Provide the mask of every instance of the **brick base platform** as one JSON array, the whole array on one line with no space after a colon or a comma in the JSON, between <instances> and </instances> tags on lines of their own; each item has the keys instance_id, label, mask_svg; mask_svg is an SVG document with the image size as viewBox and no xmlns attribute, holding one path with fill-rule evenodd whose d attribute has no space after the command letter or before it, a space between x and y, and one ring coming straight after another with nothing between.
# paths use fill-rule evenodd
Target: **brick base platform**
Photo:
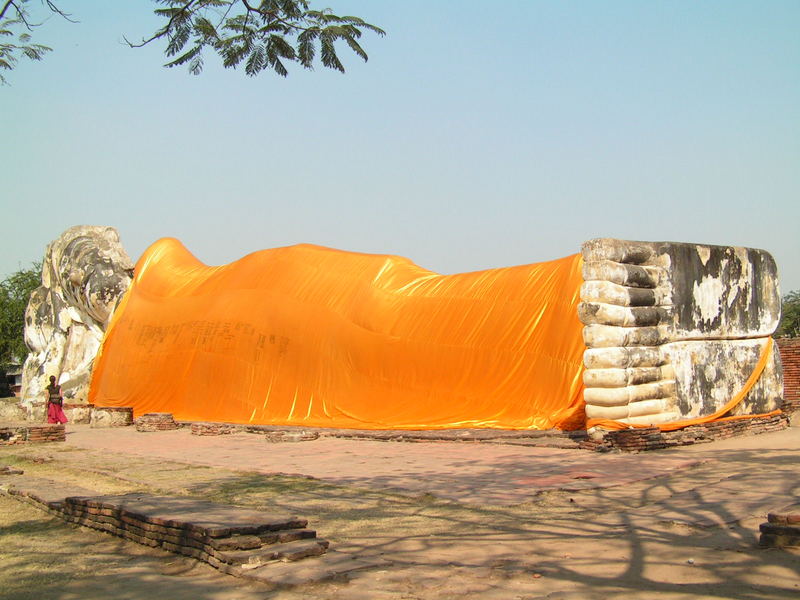
<instances>
[{"instance_id":1,"label":"brick base platform","mask_svg":"<svg viewBox=\"0 0 800 600\"><path fill-rule=\"evenodd\" d=\"M265 438L267 442L276 443L310 441L318 439L320 436L318 432L314 431L287 431L267 432Z\"/></svg>"},{"instance_id":2,"label":"brick base platform","mask_svg":"<svg viewBox=\"0 0 800 600\"><path fill-rule=\"evenodd\" d=\"M316 538L316 532L306 529L307 520L288 516L270 516L257 511L186 498L153 496L133 493L119 496L83 497L67 497L60 506L52 506L68 521L117 535L141 544L156 547L204 561L225 572L241 569L254 569L274 560L292 561L325 553L329 545L327 541Z\"/></svg>"},{"instance_id":3,"label":"brick base platform","mask_svg":"<svg viewBox=\"0 0 800 600\"><path fill-rule=\"evenodd\" d=\"M138 432L151 432L177 429L179 426L175 421L171 413L147 413L136 419L135 420L135 427Z\"/></svg>"},{"instance_id":4,"label":"brick base platform","mask_svg":"<svg viewBox=\"0 0 800 600\"><path fill-rule=\"evenodd\" d=\"M64 424L12 424L0 426L0 445L7 445L31 443L64 442L66 437Z\"/></svg>"},{"instance_id":5,"label":"brick base platform","mask_svg":"<svg viewBox=\"0 0 800 600\"><path fill-rule=\"evenodd\" d=\"M314 435L323 438L327 437L346 439L394 442L423 442L454 441L472 443L486 443L558 448L580 448L579 444L587 439L587 431L535 430L466 429L416 430L367 430L260 425L239 425L238 427L249 433L265 435L268 441L301 441L302 436L309 435L308 439L314 439Z\"/></svg>"},{"instance_id":6,"label":"brick base platform","mask_svg":"<svg viewBox=\"0 0 800 600\"><path fill-rule=\"evenodd\" d=\"M715 441L741 435L752 435L782 430L789 426L789 415L792 407L792 403L783 403L784 414L729 421L720 421L687 427L673 432L662 432L656 427L631 429L605 432L600 440L590 437L585 430L568 431L548 430L445 429L441 430L355 430L328 428L305 428L289 426L255 425L180 421L177 426L190 427L194 435L219 435L240 431L264 436L268 442L287 442L308 441L320 438L337 438L395 442L426 442L439 441L501 444L588 450L603 452L614 450L632 452L648 451Z\"/></svg>"},{"instance_id":7,"label":"brick base platform","mask_svg":"<svg viewBox=\"0 0 800 600\"><path fill-rule=\"evenodd\" d=\"M705 424L690 426L676 431L662 432L657 427L628 429L605 432L600 440L590 439L582 443L583 448L601 451L618 450L628 452L637 452L710 442L742 435L765 433L785 429L790 425L786 414L772 416L728 421L717 421Z\"/></svg>"},{"instance_id":8,"label":"brick base platform","mask_svg":"<svg viewBox=\"0 0 800 600\"><path fill-rule=\"evenodd\" d=\"M800 547L800 505L787 510L775 513L768 513L768 522L760 525L760 530L761 534L759 544L765 547Z\"/></svg>"},{"instance_id":9,"label":"brick base platform","mask_svg":"<svg viewBox=\"0 0 800 600\"><path fill-rule=\"evenodd\" d=\"M193 422L190 426L191 435L209 436L207 435L225 435L233 433L237 430L236 426L229 424L221 423Z\"/></svg>"},{"instance_id":10,"label":"brick base platform","mask_svg":"<svg viewBox=\"0 0 800 600\"><path fill-rule=\"evenodd\" d=\"M305 528L308 520L291 516L269 515L261 511L219 504L193 498L160 496L138 493L109 496L82 496L54 499L54 482L35 481L41 491L28 491L11 486L8 493L39 505L52 514L72 523L88 527L127 539L134 542L201 560L228 574L258 580L269 581L271 563L290 562L326 553L330 542L316 537L316 532Z\"/></svg>"}]
</instances>

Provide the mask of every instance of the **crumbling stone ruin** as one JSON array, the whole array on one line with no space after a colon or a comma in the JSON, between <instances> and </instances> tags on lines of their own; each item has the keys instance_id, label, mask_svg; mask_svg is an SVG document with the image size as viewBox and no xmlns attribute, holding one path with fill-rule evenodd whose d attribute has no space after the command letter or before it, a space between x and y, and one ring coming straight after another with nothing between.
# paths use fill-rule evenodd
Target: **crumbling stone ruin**
<instances>
[{"instance_id":1,"label":"crumbling stone ruin","mask_svg":"<svg viewBox=\"0 0 800 600\"><path fill-rule=\"evenodd\" d=\"M122 427L130 426L134 424L133 411L131 407L92 407L89 424L93 428Z\"/></svg>"},{"instance_id":2,"label":"crumbling stone ruin","mask_svg":"<svg viewBox=\"0 0 800 600\"><path fill-rule=\"evenodd\" d=\"M91 226L75 226L67 230L47 247L42 267L42 285L33 292L25 314L25 339L30 351L23 368L22 403L30 409L33 404L43 402L48 379L52 374L59 378L65 402L86 402L93 362L101 345L107 327L117 304L129 286L133 275L133 264L120 242L117 230L111 227Z\"/></svg>"}]
</instances>

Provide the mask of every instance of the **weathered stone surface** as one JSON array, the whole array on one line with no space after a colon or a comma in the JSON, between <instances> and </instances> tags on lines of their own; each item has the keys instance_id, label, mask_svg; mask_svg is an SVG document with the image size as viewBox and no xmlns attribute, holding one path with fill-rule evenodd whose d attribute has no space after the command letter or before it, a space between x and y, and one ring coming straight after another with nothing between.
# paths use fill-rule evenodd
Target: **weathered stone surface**
<instances>
[{"instance_id":1,"label":"weathered stone surface","mask_svg":"<svg viewBox=\"0 0 800 600\"><path fill-rule=\"evenodd\" d=\"M90 424L91 416L93 409L93 405L89 404L76 404L72 403L68 404L66 402L63 406L64 411L70 423Z\"/></svg>"},{"instance_id":2,"label":"weathered stone surface","mask_svg":"<svg viewBox=\"0 0 800 600\"><path fill-rule=\"evenodd\" d=\"M741 388L754 369L766 342L765 338L754 339L691 341L670 343L663 346L663 353L675 371L677 407L682 416L692 418L715 412L724 406ZM773 347L771 359L761 376L745 399L731 411L730 415L762 414L780 407L783 395L780 356L777 347Z\"/></svg>"},{"instance_id":3,"label":"weathered stone surface","mask_svg":"<svg viewBox=\"0 0 800 600\"><path fill-rule=\"evenodd\" d=\"M42 285L33 292L25 314L25 341L31 351L23 367L22 402L27 405L43 400L49 376L53 375L57 377L67 402L86 402L93 363L114 309L129 285L133 274L133 264L120 243L118 233L113 227L77 226L69 229L47 247L43 262Z\"/></svg>"},{"instance_id":4,"label":"weathered stone surface","mask_svg":"<svg viewBox=\"0 0 800 600\"><path fill-rule=\"evenodd\" d=\"M780 320L780 297L774 260L767 252L756 249L661 242L637 242L599 238L583 244L584 278L578 315L584 324L586 414L589 419L609 419L634 424L660 424L713 414L741 391ZM775 350L759 380L731 415L762 414L778 408L782 400L782 373L779 353Z\"/></svg>"},{"instance_id":5,"label":"weathered stone surface","mask_svg":"<svg viewBox=\"0 0 800 600\"><path fill-rule=\"evenodd\" d=\"M635 242L603 238L586 242L582 248L585 285L582 297L585 303L593 300L614 305L622 305L617 297L621 293L639 293L638 288L652 288L653 300L635 305L667 308L659 322L668 324L671 339L725 339L743 337L763 337L771 335L777 327L780 317L780 295L777 283L777 268L773 259L766 251L748 248L667 242ZM586 289L610 283L628 287L626 291L615 294L590 292ZM635 247L637 252L626 252L620 248ZM635 275L640 272L647 273L647 277ZM615 260L622 255L625 260Z\"/></svg>"},{"instance_id":6,"label":"weathered stone surface","mask_svg":"<svg viewBox=\"0 0 800 600\"><path fill-rule=\"evenodd\" d=\"M209 538L211 547L215 550L223 551L240 550L244 550L260 548L264 543L261 537L253 535L233 535L227 538Z\"/></svg>"},{"instance_id":7,"label":"weathered stone surface","mask_svg":"<svg viewBox=\"0 0 800 600\"><path fill-rule=\"evenodd\" d=\"M91 494L95 491L72 484L67 484L43 478L25 475L10 482L7 493L18 498L25 498L42 505L48 505L62 503L67 496L72 495Z\"/></svg>"},{"instance_id":8,"label":"weathered stone surface","mask_svg":"<svg viewBox=\"0 0 800 600\"><path fill-rule=\"evenodd\" d=\"M230 551L221 553L221 560L231 565L246 568L255 568L275 560L293 561L312 556L318 556L325 553L329 544L326 540L316 539L300 540L269 545L256 549L237 551Z\"/></svg>"},{"instance_id":9,"label":"weathered stone surface","mask_svg":"<svg viewBox=\"0 0 800 600\"><path fill-rule=\"evenodd\" d=\"M26 409L18 402L0 402L0 422L6 422L21 421L26 419L27 413Z\"/></svg>"},{"instance_id":10,"label":"weathered stone surface","mask_svg":"<svg viewBox=\"0 0 800 600\"><path fill-rule=\"evenodd\" d=\"M133 426L133 409L130 407L94 407L91 413L90 426L94 428L117 427Z\"/></svg>"}]
</instances>

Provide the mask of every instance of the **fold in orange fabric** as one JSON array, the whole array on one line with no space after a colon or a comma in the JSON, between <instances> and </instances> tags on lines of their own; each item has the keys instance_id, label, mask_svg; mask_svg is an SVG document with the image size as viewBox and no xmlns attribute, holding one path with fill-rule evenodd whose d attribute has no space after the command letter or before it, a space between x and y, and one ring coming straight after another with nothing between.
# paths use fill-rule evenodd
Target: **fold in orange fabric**
<instances>
[{"instance_id":1,"label":"fold in orange fabric","mask_svg":"<svg viewBox=\"0 0 800 600\"><path fill-rule=\"evenodd\" d=\"M256 252L226 266L210 267L197 260L176 239L162 239L149 248L136 265L134 281L116 311L95 364L89 400L97 406L133 406L135 416L150 412L170 412L179 420L369 429L499 428L510 429L576 429L584 426L582 370L583 344L577 310L581 281L580 255L542 263L452 275L439 275L398 256L351 253L306 244Z\"/></svg>"}]
</instances>

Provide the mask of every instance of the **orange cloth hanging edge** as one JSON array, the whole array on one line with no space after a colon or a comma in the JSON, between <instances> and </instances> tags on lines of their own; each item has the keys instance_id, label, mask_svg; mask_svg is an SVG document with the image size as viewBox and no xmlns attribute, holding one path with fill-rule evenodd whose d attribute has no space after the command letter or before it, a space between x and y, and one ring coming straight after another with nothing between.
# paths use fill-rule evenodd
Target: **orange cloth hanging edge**
<instances>
[{"instance_id":1,"label":"orange cloth hanging edge","mask_svg":"<svg viewBox=\"0 0 800 600\"><path fill-rule=\"evenodd\" d=\"M396 424L348 419L326 423L312 422L301 419L281 418L268 421L264 424L292 425L370 429L439 429L464 427L510 429L544 429L554 427L565 429L578 429L584 427L585 417L583 410L582 357L584 348L580 336L581 327L575 310L579 297L579 290L582 279L580 275L582 260L579 254L546 263L449 276L441 276L426 270L430 277L436 277L443 281L449 278L489 276L494 272L536 268L542 265L552 265L555 275L562 271L561 295L566 296L570 307L568 316L561 315L561 320L557 325L558 341L569 346L576 340L575 348L570 350L568 360L573 366L569 368L567 377L561 377L561 387L569 392L551 401L559 407L552 411L551 418L529 416L523 424L518 421L504 422L500 419L454 418L452 422L426 423L423 419L419 422ZM255 259L259 254L273 252L269 250L254 253L223 267L207 267L191 255L176 239L165 239L157 242L147 250L137 264L134 282L115 311L96 361L90 391L90 402L98 406L133 406L135 413L170 411L170 406L160 406L158 410L147 410L140 401L129 402L130 398L113 398L101 392L109 355L114 353L114 340L119 335L131 302L135 302L136 290L143 273L164 249L165 244L171 247L178 246L189 258L191 268L203 272L203 278L213 277L212 271L230 269L242 261ZM213 414L183 414L176 409L175 418L186 420L216 420ZM264 421L254 420L255 408L250 416L241 414L233 418L228 414L225 422L251 423ZM348 255L357 254L322 248L327 252ZM400 257L387 257L407 262L417 269L422 269ZM549 300L564 303L564 298L555 297ZM537 381L533 387L545 387L544 382ZM195 398L195 405L202 403L202 398ZM494 412L502 412L501 408L495 407ZM367 255L376 257L387 258L381 255ZM347 416L347 411L341 413Z\"/></svg>"},{"instance_id":2,"label":"orange cloth hanging edge","mask_svg":"<svg viewBox=\"0 0 800 600\"><path fill-rule=\"evenodd\" d=\"M695 425L718 421L738 420L770 416L782 413L780 409L766 413L754 415L739 415L722 417L743 400L758 380L763 372L769 359L772 355L774 341L770 336L760 353L759 359L749 377L739 392L727 403L721 408L712 414L702 417L655 425L651 424L630 424L614 420L602 419L588 419L586 425L587 429L594 427L599 427L610 430L616 430L636 428L649 428L656 427L662 431L672 431Z\"/></svg>"}]
</instances>

